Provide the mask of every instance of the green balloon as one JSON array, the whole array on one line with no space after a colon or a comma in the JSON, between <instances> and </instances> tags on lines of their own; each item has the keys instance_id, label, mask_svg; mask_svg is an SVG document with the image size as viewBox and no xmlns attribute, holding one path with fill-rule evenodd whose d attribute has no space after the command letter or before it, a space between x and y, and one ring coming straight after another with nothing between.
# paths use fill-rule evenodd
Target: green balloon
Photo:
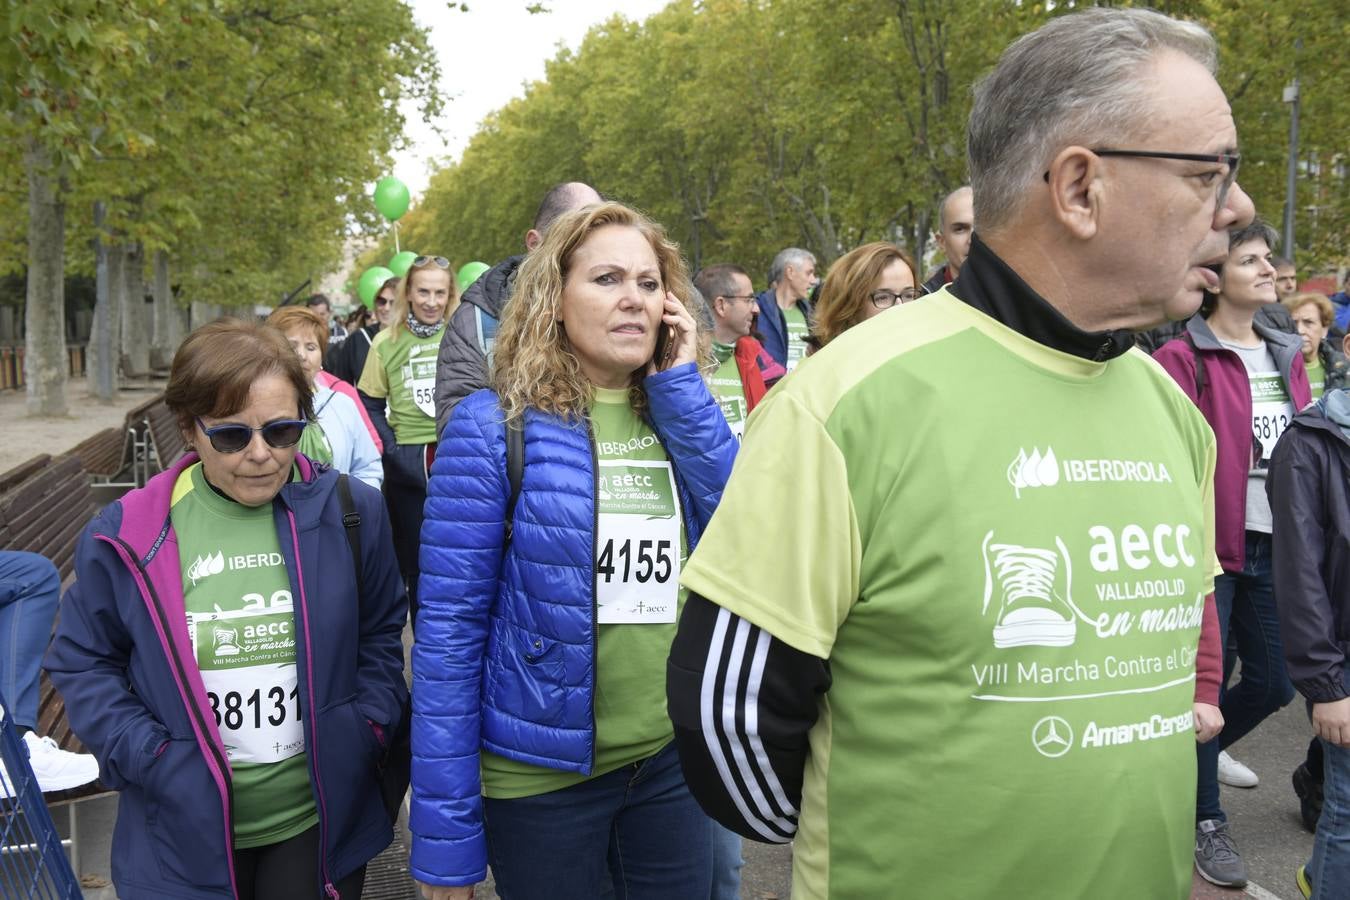
<instances>
[{"instance_id":1,"label":"green balloon","mask_svg":"<svg viewBox=\"0 0 1350 900\"><path fill-rule=\"evenodd\" d=\"M397 276L402 277L406 275L417 255L414 251L402 251L393 256L389 261L388 268Z\"/></svg>"},{"instance_id":2,"label":"green balloon","mask_svg":"<svg viewBox=\"0 0 1350 900\"><path fill-rule=\"evenodd\" d=\"M397 277L391 270L382 266L375 266L366 270L360 277L358 283L358 293L363 304L369 309L373 309L375 299L384 283L390 279Z\"/></svg>"},{"instance_id":3,"label":"green balloon","mask_svg":"<svg viewBox=\"0 0 1350 900\"><path fill-rule=\"evenodd\" d=\"M472 261L463 265L458 271L456 278L457 290L461 294L485 272L491 267L480 261Z\"/></svg>"},{"instance_id":4,"label":"green balloon","mask_svg":"<svg viewBox=\"0 0 1350 900\"><path fill-rule=\"evenodd\" d=\"M377 209L385 218L392 222L401 218L408 210L410 203L410 195L407 187L401 180L388 175L377 182L374 193L374 202Z\"/></svg>"}]
</instances>

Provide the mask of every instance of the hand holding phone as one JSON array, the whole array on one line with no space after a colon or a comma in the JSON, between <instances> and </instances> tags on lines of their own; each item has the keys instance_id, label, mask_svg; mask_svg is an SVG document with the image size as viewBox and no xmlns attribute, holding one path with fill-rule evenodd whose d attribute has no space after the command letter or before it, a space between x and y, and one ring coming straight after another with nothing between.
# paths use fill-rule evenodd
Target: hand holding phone
<instances>
[{"instance_id":1,"label":"hand holding phone","mask_svg":"<svg viewBox=\"0 0 1350 900\"><path fill-rule=\"evenodd\" d=\"M696 360L697 356L697 330L692 316L680 301L671 293L667 292L664 302L662 321L658 331L652 360L648 368L648 374L665 370L677 365Z\"/></svg>"}]
</instances>

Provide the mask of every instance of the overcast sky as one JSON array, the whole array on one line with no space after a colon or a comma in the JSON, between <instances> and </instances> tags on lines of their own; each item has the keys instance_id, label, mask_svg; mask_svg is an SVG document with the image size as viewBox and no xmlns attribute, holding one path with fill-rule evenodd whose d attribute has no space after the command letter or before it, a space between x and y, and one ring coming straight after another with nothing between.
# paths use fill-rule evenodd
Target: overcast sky
<instances>
[{"instance_id":1,"label":"overcast sky","mask_svg":"<svg viewBox=\"0 0 1350 900\"><path fill-rule=\"evenodd\" d=\"M404 109L411 148L395 155L395 175L404 181L416 197L429 180L429 165L438 158L457 159L486 114L523 94L523 84L543 78L545 61L555 56L560 44L575 50L590 27L617 13L638 22L665 6L668 0L545 0L550 13L533 15L526 12L527 0L468 0L470 12L449 11L446 0L410 0L417 20L430 29L432 44L440 60L445 111L438 124L445 138L438 137L413 109Z\"/></svg>"}]
</instances>

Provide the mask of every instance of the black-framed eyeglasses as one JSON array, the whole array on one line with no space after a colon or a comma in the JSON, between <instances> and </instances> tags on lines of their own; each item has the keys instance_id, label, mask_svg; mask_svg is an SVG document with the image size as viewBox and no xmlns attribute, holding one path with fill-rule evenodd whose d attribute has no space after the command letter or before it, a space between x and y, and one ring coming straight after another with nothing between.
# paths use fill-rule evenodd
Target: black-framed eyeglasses
<instances>
[{"instance_id":1,"label":"black-framed eyeglasses","mask_svg":"<svg viewBox=\"0 0 1350 900\"><path fill-rule=\"evenodd\" d=\"M887 309L899 303L908 303L918 298L919 294L915 288L908 288L898 292L887 289L879 289L870 293L870 300L877 309Z\"/></svg>"},{"instance_id":2,"label":"black-framed eyeglasses","mask_svg":"<svg viewBox=\"0 0 1350 900\"><path fill-rule=\"evenodd\" d=\"M412 263L412 268L420 268L433 263L439 268L448 270L451 266L450 262L447 258L440 256L416 256Z\"/></svg>"},{"instance_id":3,"label":"black-framed eyeglasses","mask_svg":"<svg viewBox=\"0 0 1350 900\"><path fill-rule=\"evenodd\" d=\"M260 432L265 442L271 447L279 449L291 447L298 443L308 422L302 419L288 419L276 420L256 429L242 424L229 424L207 427L200 417L193 418L216 452L229 454L241 451L251 443L253 432Z\"/></svg>"},{"instance_id":4,"label":"black-framed eyeglasses","mask_svg":"<svg viewBox=\"0 0 1350 900\"><path fill-rule=\"evenodd\" d=\"M1216 199L1216 211L1225 207L1228 194L1236 179L1241 157L1238 153L1202 154L1162 151L1134 150L1107 148L1091 148L1091 152L1100 157L1123 157L1163 159L1223 164L1228 168L1218 187ZM1048 171L1043 176L1048 183Z\"/></svg>"}]
</instances>

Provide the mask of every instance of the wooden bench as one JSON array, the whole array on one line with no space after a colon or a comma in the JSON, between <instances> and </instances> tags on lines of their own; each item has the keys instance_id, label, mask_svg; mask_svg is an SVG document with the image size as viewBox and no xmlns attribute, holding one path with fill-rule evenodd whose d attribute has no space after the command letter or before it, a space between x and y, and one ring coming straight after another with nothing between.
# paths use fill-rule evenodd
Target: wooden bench
<instances>
[{"instance_id":1,"label":"wooden bench","mask_svg":"<svg viewBox=\"0 0 1350 900\"><path fill-rule=\"evenodd\" d=\"M0 549L36 552L52 561L60 573L63 590L73 582L75 547L80 535L97 510L93 497L90 479L79 457L68 455L53 457L42 454L0 475ZM79 753L88 751L71 731L65 716L63 701L43 672L40 685L38 733L52 738L64 750ZM96 782L65 791L45 793L48 805L82 799L108 791Z\"/></svg>"},{"instance_id":2,"label":"wooden bench","mask_svg":"<svg viewBox=\"0 0 1350 900\"><path fill-rule=\"evenodd\" d=\"M146 416L146 421L155 459L159 469L163 471L177 461L187 450L186 445L175 414L168 408L161 397L159 403L151 407Z\"/></svg>"},{"instance_id":3,"label":"wooden bench","mask_svg":"<svg viewBox=\"0 0 1350 900\"><path fill-rule=\"evenodd\" d=\"M66 453L81 460L86 472L97 481L108 482L127 469L131 462L132 432L127 426L107 428L86 439Z\"/></svg>"}]
</instances>

